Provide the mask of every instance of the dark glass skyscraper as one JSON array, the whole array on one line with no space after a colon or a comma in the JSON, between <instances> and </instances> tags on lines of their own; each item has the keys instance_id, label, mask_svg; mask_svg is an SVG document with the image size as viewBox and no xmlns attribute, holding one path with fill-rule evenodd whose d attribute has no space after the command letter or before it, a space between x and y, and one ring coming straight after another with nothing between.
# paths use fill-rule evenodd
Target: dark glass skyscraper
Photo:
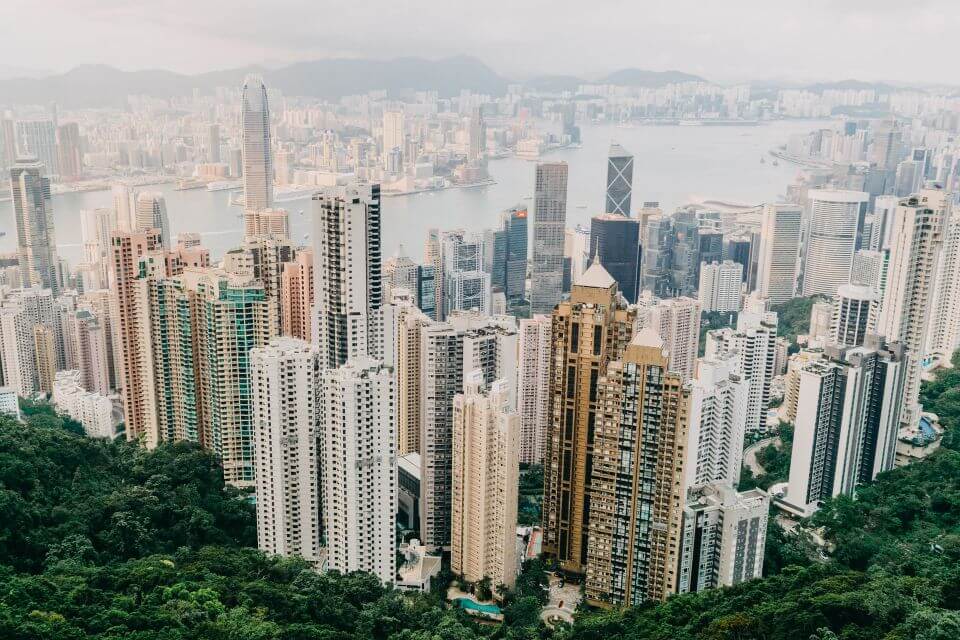
<instances>
[{"instance_id":1,"label":"dark glass skyscraper","mask_svg":"<svg viewBox=\"0 0 960 640\"><path fill-rule=\"evenodd\" d=\"M628 303L636 302L639 290L641 249L640 236L640 221L618 214L609 213L593 217L591 221L590 248L591 260L598 259L603 266L616 282L619 289Z\"/></svg>"},{"instance_id":2,"label":"dark glass skyscraper","mask_svg":"<svg viewBox=\"0 0 960 640\"><path fill-rule=\"evenodd\" d=\"M608 157L605 205L604 212L613 213L629 216L632 191L633 163L633 156L618 144L612 143L609 150Z\"/></svg>"},{"instance_id":3,"label":"dark glass skyscraper","mask_svg":"<svg viewBox=\"0 0 960 640\"><path fill-rule=\"evenodd\" d=\"M518 206L501 212L500 227L494 234L494 241L491 277L491 286L503 291L508 303L524 300L525 293L528 237L528 215L526 207Z\"/></svg>"}]
</instances>

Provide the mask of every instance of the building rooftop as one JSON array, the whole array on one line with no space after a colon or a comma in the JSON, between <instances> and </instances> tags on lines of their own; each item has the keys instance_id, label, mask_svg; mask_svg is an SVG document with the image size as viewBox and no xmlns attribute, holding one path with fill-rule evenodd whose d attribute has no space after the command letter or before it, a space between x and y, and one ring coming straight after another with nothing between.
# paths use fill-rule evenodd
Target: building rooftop
<instances>
[{"instance_id":1,"label":"building rooftop","mask_svg":"<svg viewBox=\"0 0 960 640\"><path fill-rule=\"evenodd\" d=\"M610 287L615 285L615 280L600 263L598 260L594 260L593 264L587 269L576 284L578 286L609 289Z\"/></svg>"}]
</instances>

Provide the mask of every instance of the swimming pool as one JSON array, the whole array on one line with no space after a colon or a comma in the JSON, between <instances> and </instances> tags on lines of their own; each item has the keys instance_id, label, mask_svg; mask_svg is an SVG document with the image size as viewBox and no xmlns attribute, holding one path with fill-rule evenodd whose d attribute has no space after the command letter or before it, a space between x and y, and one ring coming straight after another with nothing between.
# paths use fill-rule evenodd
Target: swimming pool
<instances>
[{"instance_id":1,"label":"swimming pool","mask_svg":"<svg viewBox=\"0 0 960 640\"><path fill-rule=\"evenodd\" d=\"M495 604L481 604L469 598L460 597L456 600L457 604L462 608L466 610L472 610L484 613L498 615L502 614L502 610Z\"/></svg>"}]
</instances>

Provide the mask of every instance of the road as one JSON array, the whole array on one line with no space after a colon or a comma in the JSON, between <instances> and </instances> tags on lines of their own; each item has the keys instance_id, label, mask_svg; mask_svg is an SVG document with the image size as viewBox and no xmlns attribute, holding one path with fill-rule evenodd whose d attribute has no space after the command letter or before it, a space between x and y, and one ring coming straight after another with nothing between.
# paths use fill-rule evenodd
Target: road
<instances>
[{"instance_id":1,"label":"road","mask_svg":"<svg viewBox=\"0 0 960 640\"><path fill-rule=\"evenodd\" d=\"M757 455L761 449L765 448L768 444L773 444L778 448L782 447L782 442L778 436L761 440L751 445L744 451L743 460L743 465L752 471L754 478L765 473L764 468L757 462Z\"/></svg>"}]
</instances>

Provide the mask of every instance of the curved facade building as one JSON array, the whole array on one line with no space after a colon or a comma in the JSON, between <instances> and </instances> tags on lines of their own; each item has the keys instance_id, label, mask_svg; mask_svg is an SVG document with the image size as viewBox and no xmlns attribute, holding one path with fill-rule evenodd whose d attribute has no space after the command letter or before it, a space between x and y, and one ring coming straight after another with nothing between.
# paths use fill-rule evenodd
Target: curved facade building
<instances>
[{"instance_id":1,"label":"curved facade building","mask_svg":"<svg viewBox=\"0 0 960 640\"><path fill-rule=\"evenodd\" d=\"M869 197L866 192L831 190L811 190L808 195L809 205L804 269L801 294L805 296L818 295L835 296L839 287L849 282L854 253L859 248L859 236Z\"/></svg>"}]
</instances>

